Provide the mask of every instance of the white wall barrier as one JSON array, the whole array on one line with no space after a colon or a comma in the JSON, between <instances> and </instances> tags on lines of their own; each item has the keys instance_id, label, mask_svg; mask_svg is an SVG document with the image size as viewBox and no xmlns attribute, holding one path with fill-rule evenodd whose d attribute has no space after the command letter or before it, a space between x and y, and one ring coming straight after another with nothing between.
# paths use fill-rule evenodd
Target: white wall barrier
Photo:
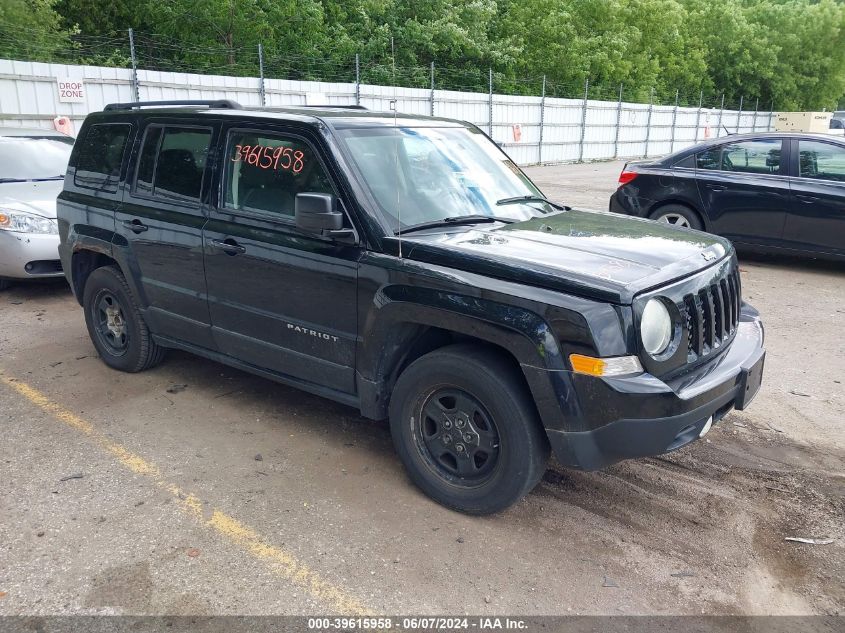
<instances>
[{"instance_id":1,"label":"white wall barrier","mask_svg":"<svg viewBox=\"0 0 845 633\"><path fill-rule=\"evenodd\" d=\"M399 112L427 114L470 121L492 135L519 165L526 165L663 155L711 137L738 132L769 131L773 120L772 113L654 105L623 102L508 95L407 88L361 84L264 79L265 102L268 107L313 104L355 105L357 94L362 105L373 110L389 111L394 99ZM102 109L108 103L134 101L133 71L129 69L0 60L0 126L50 128L57 116L66 116L77 131L87 113ZM176 99L232 99L246 106L261 106L260 78L137 70L137 90L141 101Z\"/></svg>"}]
</instances>

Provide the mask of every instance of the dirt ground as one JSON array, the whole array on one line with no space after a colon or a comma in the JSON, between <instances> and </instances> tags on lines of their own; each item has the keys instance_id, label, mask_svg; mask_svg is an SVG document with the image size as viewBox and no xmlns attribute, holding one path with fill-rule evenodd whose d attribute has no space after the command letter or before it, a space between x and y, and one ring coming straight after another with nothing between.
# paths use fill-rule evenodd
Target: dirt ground
<instances>
[{"instance_id":1,"label":"dirt ground","mask_svg":"<svg viewBox=\"0 0 845 633\"><path fill-rule=\"evenodd\" d=\"M845 266L794 260L740 258L744 294L765 318L768 353L763 388L748 411L728 415L705 439L669 455L623 463L594 474L551 467L535 491L509 511L487 518L470 518L437 506L411 485L393 451L386 425L363 420L354 410L182 353L172 353L157 369L134 375L115 373L97 359L78 306L64 283L16 286L0 294L0 479L0 614L314 614L337 613L436 614L844 614L845 605ZM622 164L605 163L530 169L548 195L578 206L603 208ZM786 537L830 538L832 544L814 545L784 541Z\"/></svg>"}]
</instances>

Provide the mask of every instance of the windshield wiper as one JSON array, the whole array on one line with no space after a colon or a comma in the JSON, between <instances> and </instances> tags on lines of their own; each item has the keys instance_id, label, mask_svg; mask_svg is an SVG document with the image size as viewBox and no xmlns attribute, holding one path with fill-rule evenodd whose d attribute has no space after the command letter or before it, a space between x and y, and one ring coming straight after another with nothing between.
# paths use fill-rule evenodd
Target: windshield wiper
<instances>
[{"instance_id":1,"label":"windshield wiper","mask_svg":"<svg viewBox=\"0 0 845 633\"><path fill-rule=\"evenodd\" d=\"M570 210L570 207L553 202L542 196L532 195L526 195L524 196L518 196L500 199L496 204L500 206L505 205L516 204L528 202L539 202L547 204L558 210L565 211Z\"/></svg>"},{"instance_id":2,"label":"windshield wiper","mask_svg":"<svg viewBox=\"0 0 845 633\"><path fill-rule=\"evenodd\" d=\"M66 177L63 175L56 175L58 176L54 176L39 178L34 178L30 180L34 182L43 181L62 180Z\"/></svg>"},{"instance_id":3,"label":"windshield wiper","mask_svg":"<svg viewBox=\"0 0 845 633\"><path fill-rule=\"evenodd\" d=\"M467 215L465 216L452 216L433 221L426 222L413 225L395 231L395 235L404 234L410 232L439 227L481 223L494 223L496 222L509 223L516 221L509 218L500 218L483 215Z\"/></svg>"}]
</instances>

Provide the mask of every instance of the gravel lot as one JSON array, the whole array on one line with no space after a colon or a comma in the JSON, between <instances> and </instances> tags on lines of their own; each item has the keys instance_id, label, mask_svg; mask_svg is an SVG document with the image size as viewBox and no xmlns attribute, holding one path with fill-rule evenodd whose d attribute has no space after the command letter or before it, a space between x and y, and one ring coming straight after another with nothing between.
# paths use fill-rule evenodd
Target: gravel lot
<instances>
[{"instance_id":1,"label":"gravel lot","mask_svg":"<svg viewBox=\"0 0 845 633\"><path fill-rule=\"evenodd\" d=\"M112 613L153 614L308 614L377 612L391 614L842 614L845 610L845 340L845 266L793 260L741 258L744 294L765 316L768 354L763 389L749 411L729 415L702 441L664 457L627 462L593 474L552 467L533 494L505 514L471 519L439 507L411 486L392 450L387 426L362 419L351 409L183 353L171 353L160 367L137 376L113 372L96 358L78 305L64 283L18 285L0 295L0 478L0 614ZM577 206L604 208L621 166L620 162L529 169L547 195ZM809 545L784 541L785 537L833 538L832 545Z\"/></svg>"}]
</instances>

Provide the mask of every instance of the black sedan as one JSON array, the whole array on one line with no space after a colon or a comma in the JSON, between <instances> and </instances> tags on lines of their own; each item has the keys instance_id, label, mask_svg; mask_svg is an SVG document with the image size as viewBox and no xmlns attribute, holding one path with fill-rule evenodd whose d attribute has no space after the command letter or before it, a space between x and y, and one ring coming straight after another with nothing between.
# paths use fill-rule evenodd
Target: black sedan
<instances>
[{"instance_id":1,"label":"black sedan","mask_svg":"<svg viewBox=\"0 0 845 633\"><path fill-rule=\"evenodd\" d=\"M823 135L771 132L767 133L732 135L710 140L659 159L628 162L620 175L618 188L610 200L610 211L647 218L680 226L705 230L728 238L746 250L809 254L819 257L845 258L845 139Z\"/></svg>"}]
</instances>

